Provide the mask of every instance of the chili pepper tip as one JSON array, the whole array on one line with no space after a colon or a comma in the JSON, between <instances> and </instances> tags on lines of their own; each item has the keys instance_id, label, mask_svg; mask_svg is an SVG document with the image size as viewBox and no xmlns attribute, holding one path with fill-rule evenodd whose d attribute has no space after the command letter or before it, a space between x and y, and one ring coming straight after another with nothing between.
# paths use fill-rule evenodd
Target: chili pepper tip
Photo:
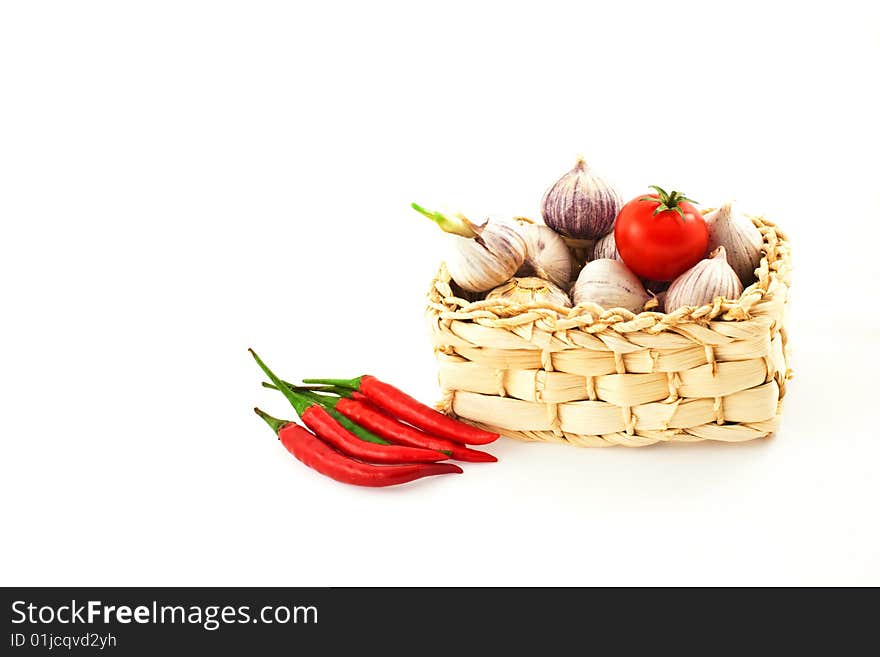
<instances>
[{"instance_id":1,"label":"chili pepper tip","mask_svg":"<svg viewBox=\"0 0 880 657\"><path fill-rule=\"evenodd\" d=\"M453 455L453 458L457 458L459 460L478 463L484 463L497 462L498 458L492 454L478 450L467 448L463 448L457 455Z\"/></svg>"}]
</instances>

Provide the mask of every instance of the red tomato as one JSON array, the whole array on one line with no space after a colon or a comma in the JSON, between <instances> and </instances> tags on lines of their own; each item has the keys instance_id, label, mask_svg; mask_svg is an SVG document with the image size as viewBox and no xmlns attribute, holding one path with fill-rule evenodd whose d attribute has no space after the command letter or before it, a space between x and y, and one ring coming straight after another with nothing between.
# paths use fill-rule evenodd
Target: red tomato
<instances>
[{"instance_id":1,"label":"red tomato","mask_svg":"<svg viewBox=\"0 0 880 657\"><path fill-rule=\"evenodd\" d=\"M616 219L614 234L619 254L628 267L640 277L657 281L670 281L694 265L705 256L708 244L708 227L699 210L681 193L674 191L668 193L656 186L651 186L658 193L640 196L625 204L620 210Z\"/></svg>"}]
</instances>

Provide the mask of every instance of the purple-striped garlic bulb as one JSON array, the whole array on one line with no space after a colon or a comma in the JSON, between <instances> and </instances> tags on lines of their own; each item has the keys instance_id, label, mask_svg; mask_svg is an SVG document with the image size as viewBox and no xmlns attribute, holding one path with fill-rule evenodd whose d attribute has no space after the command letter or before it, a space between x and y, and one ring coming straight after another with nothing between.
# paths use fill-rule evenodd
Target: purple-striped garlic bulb
<instances>
[{"instance_id":1,"label":"purple-striped garlic bulb","mask_svg":"<svg viewBox=\"0 0 880 657\"><path fill-rule=\"evenodd\" d=\"M579 158L574 168L559 179L545 192L542 202L542 215L546 224L560 234L577 239L596 239L605 235L610 231L622 203L620 195L609 185L587 166L583 158Z\"/></svg>"},{"instance_id":2,"label":"purple-striped garlic bulb","mask_svg":"<svg viewBox=\"0 0 880 657\"><path fill-rule=\"evenodd\" d=\"M593 249L592 260L601 259L605 259L622 260L617 249L615 238L613 229L596 242Z\"/></svg>"}]
</instances>

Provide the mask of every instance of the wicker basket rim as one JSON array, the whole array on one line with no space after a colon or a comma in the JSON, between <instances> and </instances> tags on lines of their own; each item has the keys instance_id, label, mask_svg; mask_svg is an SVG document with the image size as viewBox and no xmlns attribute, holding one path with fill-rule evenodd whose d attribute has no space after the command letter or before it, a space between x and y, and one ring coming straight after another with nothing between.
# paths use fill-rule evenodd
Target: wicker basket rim
<instances>
[{"instance_id":1,"label":"wicker basket rim","mask_svg":"<svg viewBox=\"0 0 880 657\"><path fill-rule=\"evenodd\" d=\"M428 293L428 310L438 313L442 319L472 319L497 320L512 324L540 319L559 325L559 329L590 326L597 324L623 332L642 330L658 332L675 325L694 322L707 323L712 320L745 321L752 319L756 305L772 300L776 293L790 284L791 252L787 237L774 223L761 216L747 215L763 236L762 257L756 272L757 280L745 289L737 300L716 298L713 304L696 307L685 306L670 313L643 311L637 314L622 308L606 309L594 303L583 303L570 308L544 303L523 304L502 298L471 301L455 296L450 285L451 278L445 264L442 262Z\"/></svg>"}]
</instances>

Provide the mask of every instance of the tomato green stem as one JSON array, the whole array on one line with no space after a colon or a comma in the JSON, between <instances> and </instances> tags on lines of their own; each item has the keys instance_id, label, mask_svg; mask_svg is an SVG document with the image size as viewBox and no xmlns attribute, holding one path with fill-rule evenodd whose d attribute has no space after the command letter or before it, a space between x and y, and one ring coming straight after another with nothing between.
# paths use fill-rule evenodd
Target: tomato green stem
<instances>
[{"instance_id":1,"label":"tomato green stem","mask_svg":"<svg viewBox=\"0 0 880 657\"><path fill-rule=\"evenodd\" d=\"M648 186L657 192L657 198L650 196L646 196L640 197L640 201L660 202L658 206L653 213L654 217L661 212L671 210L677 212L683 220L684 218L684 213L679 204L685 201L692 203L698 203L687 197L684 193L673 190L669 192L655 185Z\"/></svg>"},{"instance_id":2,"label":"tomato green stem","mask_svg":"<svg viewBox=\"0 0 880 657\"><path fill-rule=\"evenodd\" d=\"M266 422L273 430L276 434L285 426L290 423L290 421L278 419L268 414L256 407L254 407L254 412Z\"/></svg>"}]
</instances>

